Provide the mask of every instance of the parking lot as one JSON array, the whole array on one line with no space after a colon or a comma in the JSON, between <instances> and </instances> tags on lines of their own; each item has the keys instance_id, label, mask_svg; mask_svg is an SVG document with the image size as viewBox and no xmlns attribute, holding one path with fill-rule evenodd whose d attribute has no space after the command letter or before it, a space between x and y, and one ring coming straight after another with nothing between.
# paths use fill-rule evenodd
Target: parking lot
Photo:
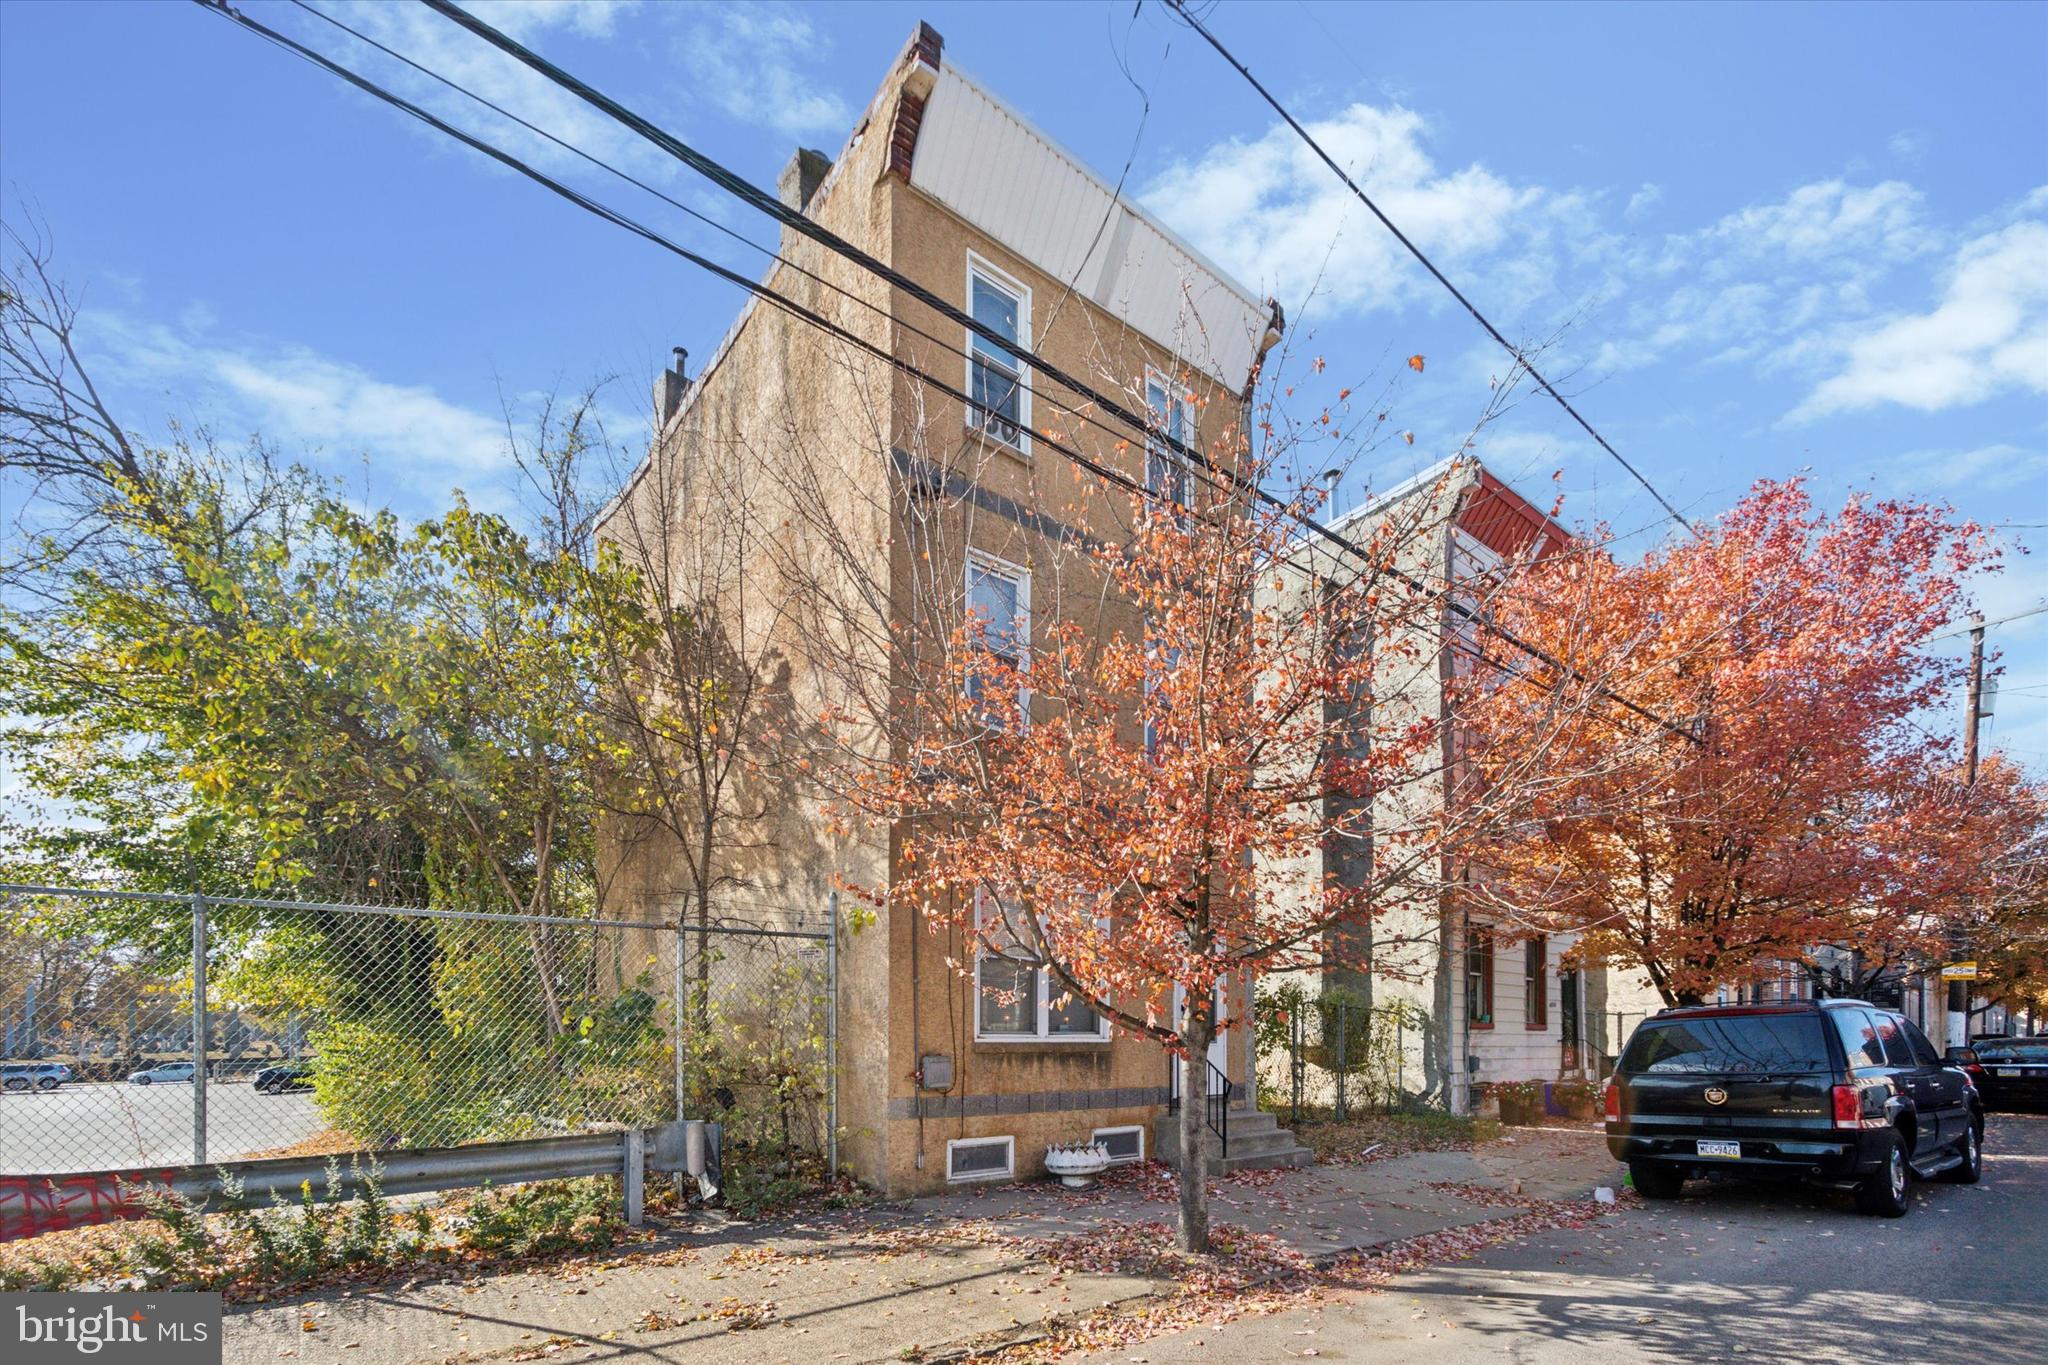
<instances>
[{"instance_id":1,"label":"parking lot","mask_svg":"<svg viewBox=\"0 0 2048 1365\"><path fill-rule=\"evenodd\" d=\"M189 1083L144 1086L116 1083L72 1083L52 1091L0 1092L0 1173L52 1173L182 1164L192 1161L194 1130L193 1086ZM208 1159L227 1160L287 1147L313 1136L321 1127L310 1093L259 1095L247 1081L213 1082L208 1088Z\"/></svg>"}]
</instances>

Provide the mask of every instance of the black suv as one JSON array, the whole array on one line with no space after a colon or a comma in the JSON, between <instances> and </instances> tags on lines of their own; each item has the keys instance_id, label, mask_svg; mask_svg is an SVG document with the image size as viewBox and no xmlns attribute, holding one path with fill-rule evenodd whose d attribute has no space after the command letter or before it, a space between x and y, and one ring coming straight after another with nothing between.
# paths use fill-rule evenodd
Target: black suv
<instances>
[{"instance_id":1,"label":"black suv","mask_svg":"<svg viewBox=\"0 0 2048 1365\"><path fill-rule=\"evenodd\" d=\"M1633 1185L1645 1199L1675 1199L1687 1178L1718 1172L1786 1177L1853 1189L1861 1210L1894 1218L1906 1213L1909 1174L1975 1184L1981 1177L1983 1104L1967 1072L1943 1058L1919 1029L1896 1013L1853 1000L1774 1005L1694 1007L1666 1010L1646 1020L1633 1034L1605 1091L1608 1148L1629 1166Z\"/></svg>"}]
</instances>

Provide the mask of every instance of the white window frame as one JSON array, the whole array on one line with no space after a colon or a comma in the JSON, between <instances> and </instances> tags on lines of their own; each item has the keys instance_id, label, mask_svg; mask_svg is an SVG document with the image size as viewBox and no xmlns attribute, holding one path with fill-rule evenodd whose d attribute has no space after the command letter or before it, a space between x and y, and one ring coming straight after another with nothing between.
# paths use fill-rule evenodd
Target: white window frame
<instances>
[{"instance_id":1,"label":"white window frame","mask_svg":"<svg viewBox=\"0 0 2048 1365\"><path fill-rule=\"evenodd\" d=\"M981 1009L983 962L1000 955L991 952L976 942L972 1005L975 1042L1069 1045L1098 1045L1110 1040L1109 1017L1091 1004L1086 1005L1096 1016L1097 1026L1093 1033L1055 1033L1051 1031L1051 1008L1053 1000L1070 993L1062 986L1056 985L1053 971L1037 957L1009 959L1020 962L1033 962L1037 986L1033 1017L1035 1031L1027 1033L996 1033L983 1030ZM989 895L984 887L975 888L975 929L979 933Z\"/></svg>"},{"instance_id":2,"label":"white window frame","mask_svg":"<svg viewBox=\"0 0 2048 1365\"><path fill-rule=\"evenodd\" d=\"M963 615L971 609L972 591L977 574L993 573L1014 583L1017 591L1017 617L1015 623L1015 642L1018 672L1028 679L1031 665L1031 572L1029 568L985 552L969 549L963 579ZM1022 725L1029 725L1031 692L1027 681L1019 686L1018 712Z\"/></svg>"},{"instance_id":3,"label":"white window frame","mask_svg":"<svg viewBox=\"0 0 2048 1365\"><path fill-rule=\"evenodd\" d=\"M966 253L966 313L972 317L974 288L977 277L1012 297L1017 304L1018 336L1015 345L1019 353L1031 350L1031 288L971 250ZM966 413L967 425L1005 448L1028 456L1031 449L1032 386L1030 368L1019 354L1018 362L1018 406L1017 439L1011 442L987 426L987 415L970 406ZM965 334L964 383L963 392L973 395L976 346L982 340L971 328L963 328Z\"/></svg>"},{"instance_id":4,"label":"white window frame","mask_svg":"<svg viewBox=\"0 0 2048 1365\"><path fill-rule=\"evenodd\" d=\"M948 1184L961 1184L1011 1180L1015 1178L1015 1139L1013 1135L990 1135L948 1140L946 1152L946 1176ZM1006 1164L1000 1172L994 1171L955 1175L953 1154L956 1148L991 1145L1000 1142L1005 1146Z\"/></svg>"},{"instance_id":5,"label":"white window frame","mask_svg":"<svg viewBox=\"0 0 2048 1365\"><path fill-rule=\"evenodd\" d=\"M1094 1129L1091 1134L1091 1141L1099 1141L1106 1135L1133 1133L1138 1137L1138 1155L1132 1158L1112 1157L1111 1164L1142 1164L1145 1159L1146 1147L1145 1130L1143 1125L1121 1125Z\"/></svg>"},{"instance_id":6,"label":"white window frame","mask_svg":"<svg viewBox=\"0 0 2048 1365\"><path fill-rule=\"evenodd\" d=\"M1194 471L1186 459L1161 443L1155 446L1155 439L1164 438L1176 439L1182 445L1194 448L1194 408L1184 388L1156 367L1148 366L1145 374L1146 414L1149 423L1155 420L1161 422L1156 433L1148 426L1145 448L1146 464L1143 478L1148 492L1166 501L1166 491L1152 489L1152 464L1155 454L1178 473L1188 496L1180 500L1180 506L1187 507L1192 503ZM1156 385L1166 404L1164 414L1154 412L1150 395ZM1177 411L1180 416L1181 435L1172 438L1172 418Z\"/></svg>"}]
</instances>

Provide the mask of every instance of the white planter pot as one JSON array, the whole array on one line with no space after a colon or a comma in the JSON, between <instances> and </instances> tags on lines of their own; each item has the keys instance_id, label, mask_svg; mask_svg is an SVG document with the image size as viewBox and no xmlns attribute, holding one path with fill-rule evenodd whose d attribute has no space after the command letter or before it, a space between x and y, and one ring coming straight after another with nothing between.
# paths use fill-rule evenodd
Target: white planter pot
<instances>
[{"instance_id":1,"label":"white planter pot","mask_svg":"<svg viewBox=\"0 0 2048 1365\"><path fill-rule=\"evenodd\" d=\"M1107 1146L1095 1142L1049 1145L1046 1151L1045 1166L1048 1173L1059 1178L1066 1187L1080 1189L1089 1187L1111 1165Z\"/></svg>"}]
</instances>

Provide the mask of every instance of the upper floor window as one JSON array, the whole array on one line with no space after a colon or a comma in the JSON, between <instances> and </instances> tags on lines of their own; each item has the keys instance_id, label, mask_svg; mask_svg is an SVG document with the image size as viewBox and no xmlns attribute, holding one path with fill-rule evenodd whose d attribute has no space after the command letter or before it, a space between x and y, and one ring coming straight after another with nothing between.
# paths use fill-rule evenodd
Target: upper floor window
<instances>
[{"instance_id":1,"label":"upper floor window","mask_svg":"<svg viewBox=\"0 0 2048 1365\"><path fill-rule=\"evenodd\" d=\"M976 957L976 1037L985 1040L1101 1041L1107 1034L1106 1019L1062 984L1034 950L1023 926L1012 921L1016 910L985 890L977 888L975 906L980 942Z\"/></svg>"},{"instance_id":2,"label":"upper floor window","mask_svg":"<svg viewBox=\"0 0 2048 1365\"><path fill-rule=\"evenodd\" d=\"M980 553L969 553L966 574L966 608L981 624L981 644L987 655L1001 666L1003 675L1022 675L1029 670L1030 621L1030 570ZM1011 709L997 704L987 693L986 675L970 671L965 686L970 699L991 702L984 709L984 722L999 729L1007 724ZM1028 692L1020 683L1016 700L1016 714L1028 717Z\"/></svg>"},{"instance_id":3,"label":"upper floor window","mask_svg":"<svg viewBox=\"0 0 2048 1365\"><path fill-rule=\"evenodd\" d=\"M975 404L968 412L968 424L1020 450L1027 449L1030 424L1030 393L1025 369L1014 349L1029 349L1030 292L1027 288L970 253L968 273L969 311L977 324L1011 344L1007 347L972 330L968 332L968 391Z\"/></svg>"},{"instance_id":4,"label":"upper floor window","mask_svg":"<svg viewBox=\"0 0 2048 1365\"><path fill-rule=\"evenodd\" d=\"M1145 382L1149 424L1148 429L1146 482L1148 491L1175 507L1184 509L1190 505L1190 471L1186 461L1167 442L1187 446L1193 430L1186 393L1157 371L1149 371Z\"/></svg>"}]
</instances>

